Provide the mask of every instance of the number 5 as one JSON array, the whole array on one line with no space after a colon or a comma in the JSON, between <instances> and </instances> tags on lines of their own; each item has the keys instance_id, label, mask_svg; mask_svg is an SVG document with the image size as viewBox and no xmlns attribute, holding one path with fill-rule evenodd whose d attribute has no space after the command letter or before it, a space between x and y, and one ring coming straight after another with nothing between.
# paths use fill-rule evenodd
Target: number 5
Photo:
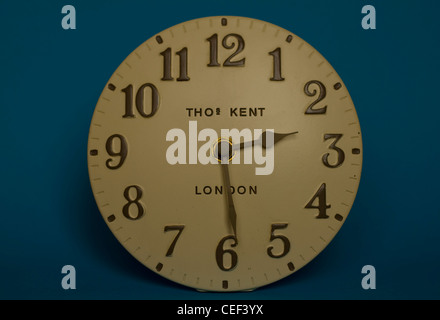
<instances>
[{"instance_id":1,"label":"number 5","mask_svg":"<svg viewBox=\"0 0 440 320\"><path fill-rule=\"evenodd\" d=\"M288 224L272 224L271 228L271 232L270 241L272 241L276 239L280 239L283 243L283 247L284 247L283 251L279 254L277 255L273 253L273 251L274 247L272 246L267 249L267 254L272 258L281 258L287 255L290 250L290 242L286 236L282 235L276 235L274 234L275 230L282 229L286 229L288 226Z\"/></svg>"}]
</instances>

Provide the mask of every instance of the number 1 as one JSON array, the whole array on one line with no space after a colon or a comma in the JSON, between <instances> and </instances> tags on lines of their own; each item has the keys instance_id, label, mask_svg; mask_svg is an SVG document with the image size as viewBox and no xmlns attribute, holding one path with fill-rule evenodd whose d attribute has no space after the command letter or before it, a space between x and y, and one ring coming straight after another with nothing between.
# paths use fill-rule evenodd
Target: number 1
<instances>
[{"instance_id":1,"label":"number 1","mask_svg":"<svg viewBox=\"0 0 440 320\"><path fill-rule=\"evenodd\" d=\"M281 76L281 48L277 47L279 48L277 48L268 54L273 56L273 77L269 79L272 81L282 81L286 80Z\"/></svg>"}]
</instances>

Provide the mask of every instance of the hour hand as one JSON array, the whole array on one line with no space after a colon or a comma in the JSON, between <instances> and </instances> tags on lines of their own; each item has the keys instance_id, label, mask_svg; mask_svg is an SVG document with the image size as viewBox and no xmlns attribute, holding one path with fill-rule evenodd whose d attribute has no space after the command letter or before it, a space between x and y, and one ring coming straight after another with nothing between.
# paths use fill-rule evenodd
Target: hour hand
<instances>
[{"instance_id":1,"label":"hour hand","mask_svg":"<svg viewBox=\"0 0 440 320\"><path fill-rule=\"evenodd\" d=\"M231 148L234 150L240 149L241 150L247 147L255 146L255 142L260 141L263 149L266 149L271 147L283 139L288 136L293 135L298 133L298 131L286 133L277 133L270 131L264 131L260 137L258 139L250 141L244 142L239 143L241 144L236 144ZM273 144L267 144L267 136L269 135L273 135Z\"/></svg>"}]
</instances>

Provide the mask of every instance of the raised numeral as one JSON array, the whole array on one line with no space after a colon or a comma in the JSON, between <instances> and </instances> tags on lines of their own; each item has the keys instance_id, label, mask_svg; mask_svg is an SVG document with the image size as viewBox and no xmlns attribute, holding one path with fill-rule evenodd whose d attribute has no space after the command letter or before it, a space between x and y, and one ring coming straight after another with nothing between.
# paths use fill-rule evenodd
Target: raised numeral
<instances>
[{"instance_id":1,"label":"raised numeral","mask_svg":"<svg viewBox=\"0 0 440 320\"><path fill-rule=\"evenodd\" d=\"M336 151L338 156L337 158L337 162L334 164L329 164L328 159L330 154L326 153L322 158L323 164L330 168L336 168L340 166L344 162L345 158L345 154L343 150L336 146L336 143L341 139L343 135L341 134L325 134L324 137L324 141L331 139L335 139L335 141L331 144L329 148Z\"/></svg>"},{"instance_id":2,"label":"raised numeral","mask_svg":"<svg viewBox=\"0 0 440 320\"><path fill-rule=\"evenodd\" d=\"M290 250L290 242L288 238L286 236L278 234L274 234L275 230L286 229L288 226L287 222L286 224L272 224L271 229L270 240L271 242L277 239L281 240L283 244L283 248L282 252L278 254L274 254L273 251L274 247L272 246L268 247L267 252L268 255L272 258L281 258L287 255Z\"/></svg>"},{"instance_id":3,"label":"raised numeral","mask_svg":"<svg viewBox=\"0 0 440 320\"><path fill-rule=\"evenodd\" d=\"M268 54L273 56L273 77L269 79L272 81L282 81L286 80L281 76L281 48L277 48Z\"/></svg>"},{"instance_id":4,"label":"raised numeral","mask_svg":"<svg viewBox=\"0 0 440 320\"><path fill-rule=\"evenodd\" d=\"M132 118L134 117L133 104L133 86L130 84L125 88L121 90L121 91L125 93L125 113L123 116L123 118Z\"/></svg>"},{"instance_id":5,"label":"raised numeral","mask_svg":"<svg viewBox=\"0 0 440 320\"><path fill-rule=\"evenodd\" d=\"M127 202L123 207L123 214L127 219L132 220L139 220L144 214L144 207L140 200L142 197L142 190L139 186L135 185L131 185L133 186L128 186L124 191L124 197L127 201ZM135 189L135 194L133 198L130 190L131 190ZM130 208L134 206L136 209L134 214Z\"/></svg>"},{"instance_id":6,"label":"raised numeral","mask_svg":"<svg viewBox=\"0 0 440 320\"><path fill-rule=\"evenodd\" d=\"M216 66L220 66L220 64L218 62L218 36L216 33L206 40L209 41L210 47L210 63L206 66L212 67Z\"/></svg>"},{"instance_id":7,"label":"raised numeral","mask_svg":"<svg viewBox=\"0 0 440 320\"><path fill-rule=\"evenodd\" d=\"M137 111L142 117L147 118L154 116L158 109L159 105L159 93L155 85L148 83L144 84L138 89L135 102ZM133 85L129 84L126 88L120 90L125 93L125 113L122 118L133 118L135 117L133 105L133 91L134 93ZM151 94L151 110L147 113L145 110L145 92L148 87Z\"/></svg>"},{"instance_id":8,"label":"raised numeral","mask_svg":"<svg viewBox=\"0 0 440 320\"><path fill-rule=\"evenodd\" d=\"M106 150L109 155L113 157L120 157L119 162L115 164L111 165L114 161L113 159L109 158L106 162L106 167L109 169L114 170L120 168L123 164L127 156L128 152L128 148L126 140L123 136L118 134L114 134L107 139L106 144ZM115 151L115 140L119 140L119 151Z\"/></svg>"},{"instance_id":9,"label":"raised numeral","mask_svg":"<svg viewBox=\"0 0 440 320\"><path fill-rule=\"evenodd\" d=\"M171 76L171 48L167 48L166 50L160 53L164 58L163 77L160 79L163 80L171 80L175 79Z\"/></svg>"},{"instance_id":10,"label":"raised numeral","mask_svg":"<svg viewBox=\"0 0 440 320\"><path fill-rule=\"evenodd\" d=\"M323 183L318 190L304 208L313 209L319 209L319 214L315 217L318 219L326 219L330 217L326 214L326 210L331 207L331 205L327 205L326 200L326 185L327 184ZM315 199L318 199L318 206L312 205L315 201Z\"/></svg>"},{"instance_id":11,"label":"raised numeral","mask_svg":"<svg viewBox=\"0 0 440 320\"><path fill-rule=\"evenodd\" d=\"M316 96L318 94L318 95L317 99L312 102L308 107L305 113L306 114L325 114L327 110L327 106L324 106L320 108L316 109L313 107L323 100L326 96L326 89L324 85L324 84L317 80L313 80L308 82L307 82L304 88L304 92L307 96L312 97ZM318 93L316 89L313 89L313 91L310 91L310 86L311 86L313 85L319 89L319 95Z\"/></svg>"},{"instance_id":12,"label":"raised numeral","mask_svg":"<svg viewBox=\"0 0 440 320\"><path fill-rule=\"evenodd\" d=\"M237 61L231 60L237 55L243 51L245 47L244 39L240 35L236 34L228 34L223 38L222 42L222 46L226 49L233 49L237 45L235 52L233 53L224 61L223 66L245 66L245 57ZM218 35L214 34L208 39L210 46L210 61L207 66L211 67L220 66L218 59ZM229 41L230 37L233 40Z\"/></svg>"},{"instance_id":13,"label":"raised numeral","mask_svg":"<svg viewBox=\"0 0 440 320\"><path fill-rule=\"evenodd\" d=\"M240 60L236 61L232 61L233 56L234 57L244 50L245 44L243 39L240 35L236 34L229 34L223 38L222 44L224 48L229 49L233 49L235 46L237 41L238 45L236 51L226 59L223 65L226 66L244 66L245 62L245 57ZM235 38L236 41L231 41L229 45L228 43L228 39L230 38Z\"/></svg>"},{"instance_id":14,"label":"raised numeral","mask_svg":"<svg viewBox=\"0 0 440 320\"><path fill-rule=\"evenodd\" d=\"M175 53L179 56L179 61L180 67L179 76L176 80L179 81L189 81L190 79L188 76L188 50L186 47ZM171 48L167 48L166 50L160 53L164 58L163 76L160 80L169 81L174 80L171 74L172 67L171 66L172 63Z\"/></svg>"},{"instance_id":15,"label":"raised numeral","mask_svg":"<svg viewBox=\"0 0 440 320\"><path fill-rule=\"evenodd\" d=\"M233 241L231 245L231 247L233 247L237 246L237 241L235 237L236 236L231 235L223 238L218 245L216 251L216 261L219 268L223 271L229 271L233 270L236 266L238 262L238 258L237 254L234 250L230 249L224 249L224 245L226 241L231 240ZM230 263L226 266L224 259L227 253L230 257Z\"/></svg>"},{"instance_id":16,"label":"raised numeral","mask_svg":"<svg viewBox=\"0 0 440 320\"><path fill-rule=\"evenodd\" d=\"M177 231L177 233L172 242L166 253L166 257L168 257L172 256L173 252L177 242L185 226L183 225L174 225L170 226L165 226L164 228L164 232L173 231Z\"/></svg>"},{"instance_id":17,"label":"raised numeral","mask_svg":"<svg viewBox=\"0 0 440 320\"><path fill-rule=\"evenodd\" d=\"M178 81L189 81L190 79L188 76L188 51L186 47L175 53L179 56L180 67L180 71L179 78L175 79Z\"/></svg>"}]
</instances>

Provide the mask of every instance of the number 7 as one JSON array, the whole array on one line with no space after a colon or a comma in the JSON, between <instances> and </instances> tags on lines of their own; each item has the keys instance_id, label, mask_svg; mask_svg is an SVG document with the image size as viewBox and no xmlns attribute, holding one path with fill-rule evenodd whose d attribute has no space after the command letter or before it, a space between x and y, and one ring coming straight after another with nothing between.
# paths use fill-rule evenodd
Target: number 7
<instances>
[{"instance_id":1,"label":"number 7","mask_svg":"<svg viewBox=\"0 0 440 320\"><path fill-rule=\"evenodd\" d=\"M185 226L183 225L174 225L170 226L165 226L164 228L164 232L173 231L178 231L167 252L166 253L166 257L168 257L172 256L175 246Z\"/></svg>"}]
</instances>

